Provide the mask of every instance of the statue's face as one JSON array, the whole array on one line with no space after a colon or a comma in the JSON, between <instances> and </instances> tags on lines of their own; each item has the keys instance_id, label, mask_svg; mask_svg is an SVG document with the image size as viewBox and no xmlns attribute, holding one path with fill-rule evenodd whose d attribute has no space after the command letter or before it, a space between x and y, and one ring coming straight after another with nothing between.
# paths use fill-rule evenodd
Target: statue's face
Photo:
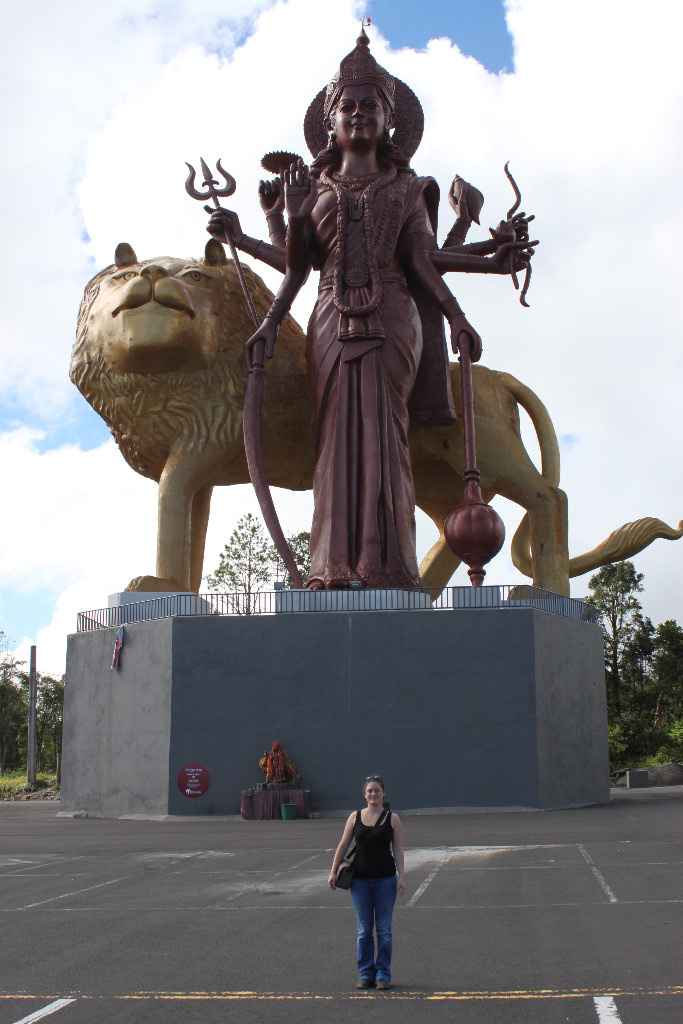
<instances>
[{"instance_id":1,"label":"statue's face","mask_svg":"<svg viewBox=\"0 0 683 1024\"><path fill-rule=\"evenodd\" d=\"M384 106L376 87L367 85L345 86L334 112L333 121L337 142L341 149L353 149L366 150L375 149L382 138L388 121Z\"/></svg>"}]
</instances>

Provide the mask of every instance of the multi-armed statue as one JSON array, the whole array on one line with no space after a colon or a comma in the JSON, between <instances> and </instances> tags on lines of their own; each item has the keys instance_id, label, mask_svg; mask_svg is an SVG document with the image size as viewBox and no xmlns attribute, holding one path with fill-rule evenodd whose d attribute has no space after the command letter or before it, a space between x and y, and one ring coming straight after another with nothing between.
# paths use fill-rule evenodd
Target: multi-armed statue
<instances>
[{"instance_id":1,"label":"multi-armed statue","mask_svg":"<svg viewBox=\"0 0 683 1024\"><path fill-rule=\"evenodd\" d=\"M412 89L376 64L364 29L331 82L316 95L305 117L304 132L313 160L310 168L292 154L268 154L263 165L281 174L274 182L261 182L260 198L269 223L271 245L245 236L233 211L214 210L207 229L213 235L285 272L283 283L268 313L247 344L250 376L261 376L264 360L275 352L278 328L312 269L320 271L318 298L308 325L307 352L317 439L309 588L420 586L415 547L415 498L408 443L410 421L443 426L455 420L443 320L448 321L452 351L460 354L467 483L464 504L451 515L446 536L457 554L470 564L472 583L481 584L484 564L500 549L504 536L502 522L481 497L476 464L470 362L481 358L482 341L441 276L446 272L512 274L529 269L534 244L528 237L528 217L514 208L486 242L465 245L466 229L479 212L466 206L477 191L457 178L450 195L459 217L443 248L438 248L436 236L439 190L434 178L417 176L409 166L423 132L423 112ZM263 480L254 407L259 389L245 401L245 448L263 508ZM273 530L273 514L265 507L266 521Z\"/></svg>"}]
</instances>

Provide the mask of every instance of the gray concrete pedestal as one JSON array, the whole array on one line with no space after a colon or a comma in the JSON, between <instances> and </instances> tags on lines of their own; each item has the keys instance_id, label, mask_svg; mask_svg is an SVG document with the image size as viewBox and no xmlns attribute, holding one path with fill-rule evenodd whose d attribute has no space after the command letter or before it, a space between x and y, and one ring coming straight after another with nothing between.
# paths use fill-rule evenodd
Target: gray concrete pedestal
<instances>
[{"instance_id":1,"label":"gray concrete pedestal","mask_svg":"<svg viewBox=\"0 0 683 1024\"><path fill-rule=\"evenodd\" d=\"M607 728L601 632L597 626L527 608L490 610L344 612L233 617L180 617L128 624L120 670L109 669L115 630L107 629L69 636L64 737L63 807L111 816L127 814L232 814L238 812L240 791L259 780L258 758L274 739L281 740L312 790L314 808L324 812L358 806L362 777L378 771L386 776L389 797L396 809L470 806L558 808L608 800ZM177 786L178 771L190 764L207 768L210 788L200 797L187 798Z\"/></svg>"}]
</instances>

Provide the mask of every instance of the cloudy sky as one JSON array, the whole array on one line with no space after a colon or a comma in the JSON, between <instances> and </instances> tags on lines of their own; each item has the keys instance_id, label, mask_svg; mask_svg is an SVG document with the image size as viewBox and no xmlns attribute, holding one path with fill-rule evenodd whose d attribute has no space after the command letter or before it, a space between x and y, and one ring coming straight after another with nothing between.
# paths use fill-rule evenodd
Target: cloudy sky
<instances>
[{"instance_id":1,"label":"cloudy sky","mask_svg":"<svg viewBox=\"0 0 683 1024\"><path fill-rule=\"evenodd\" d=\"M203 212L184 194L184 161L220 156L239 182L234 204L248 233L265 235L256 195L260 156L272 148L304 152L302 121L308 103L353 44L362 13L373 15L372 50L383 65L413 86L426 111L426 135L413 163L418 173L435 175L444 192L457 171L486 194L481 231L502 218L511 198L501 167L509 158L541 239L527 311L519 306L508 279L450 276L450 284L484 340L486 365L511 372L544 398L563 446L562 484L570 498L570 553L578 555L626 521L652 514L675 524L683 515L680 397L683 363L680 271L683 83L683 6L676 0L518 0L433 0L427 5L408 0L118 0L106 5L70 0L56 6L41 0L30 20L16 4L3 14L2 99L6 142L3 175L5 261L1 280L0 453L2 488L0 547L0 627L20 652L37 641L41 670L62 671L66 633L74 630L77 610L101 606L133 576L154 572L156 487L127 468L101 422L67 381L68 362L82 284L111 260L116 242L128 240L143 260L157 255L201 255L205 238ZM635 560L646 578L645 609L654 619L683 618L683 543L658 542ZM248 487L220 490L214 499L205 567L209 572L238 517L256 506ZM276 498L287 530L308 527L311 498L279 491ZM513 582L520 578L503 553L490 568L488 582ZM498 499L511 537L522 511ZM435 531L423 516L419 521L420 554L431 545ZM294 309L303 321L311 304L310 288ZM573 581L573 594L586 593L586 577ZM442 237L452 221L443 202ZM273 288L279 275L260 270Z\"/></svg>"}]
</instances>

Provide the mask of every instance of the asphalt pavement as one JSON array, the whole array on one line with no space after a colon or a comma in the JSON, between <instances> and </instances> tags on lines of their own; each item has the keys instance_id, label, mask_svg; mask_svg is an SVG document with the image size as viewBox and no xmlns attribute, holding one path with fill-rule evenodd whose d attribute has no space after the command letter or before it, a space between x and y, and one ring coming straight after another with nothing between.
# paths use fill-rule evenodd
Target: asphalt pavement
<instances>
[{"instance_id":1,"label":"asphalt pavement","mask_svg":"<svg viewBox=\"0 0 683 1024\"><path fill-rule=\"evenodd\" d=\"M90 1022L290 1024L353 1022L496 1024L680 1024L683 1019L683 787L614 792L610 805L562 812L509 812L408 815L405 819L408 847L407 893L394 918L394 989L387 993L355 991L354 918L348 894L330 891L325 881L341 821L248 822L210 817L149 821L57 818L58 803L0 803L0 1024L45 1020L59 1024Z\"/></svg>"}]
</instances>

